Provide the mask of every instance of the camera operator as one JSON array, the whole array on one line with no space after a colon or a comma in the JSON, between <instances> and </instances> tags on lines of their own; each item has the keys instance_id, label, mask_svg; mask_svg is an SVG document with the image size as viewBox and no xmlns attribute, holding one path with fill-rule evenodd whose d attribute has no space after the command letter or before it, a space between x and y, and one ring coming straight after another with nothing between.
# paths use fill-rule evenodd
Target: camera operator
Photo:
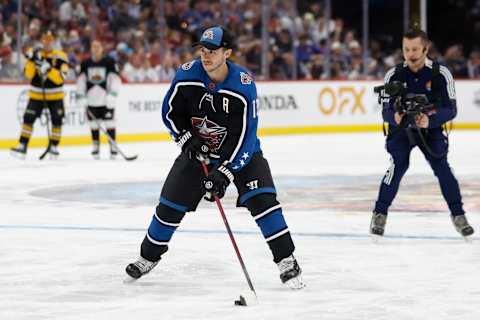
<instances>
[{"instance_id":1,"label":"camera operator","mask_svg":"<svg viewBox=\"0 0 480 320\"><path fill-rule=\"evenodd\" d=\"M456 230L464 237L471 235L474 231L465 217L459 185L447 161L448 140L443 131L444 124L453 119L457 115L456 98L453 77L448 69L427 58L429 43L428 36L424 31L415 28L406 32L403 37L402 48L405 61L388 71L385 77L385 83L386 87L396 81L403 84L407 96L423 96L431 106L428 112L407 112L409 103L413 101L401 96L383 95L387 98L383 106L383 118L389 125L386 147L391 156L391 165L382 180L377 201L374 209L369 232L373 235L383 236L384 232L388 210L397 193L401 179L409 167L409 158L412 149L416 146L421 150L439 181L442 194L447 203L451 213L451 218Z\"/></svg>"}]
</instances>

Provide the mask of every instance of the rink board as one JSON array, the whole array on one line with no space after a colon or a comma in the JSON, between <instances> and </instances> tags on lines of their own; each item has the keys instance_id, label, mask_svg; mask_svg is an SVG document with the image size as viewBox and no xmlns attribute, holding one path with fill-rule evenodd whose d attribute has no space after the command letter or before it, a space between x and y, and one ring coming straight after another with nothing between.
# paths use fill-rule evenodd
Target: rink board
<instances>
[{"instance_id":1,"label":"rink board","mask_svg":"<svg viewBox=\"0 0 480 320\"><path fill-rule=\"evenodd\" d=\"M257 82L258 101L258 109L260 120L259 131L261 135L381 131L381 110L373 93L373 87L381 83L377 81L283 81L281 82ZM156 84L124 84L121 89L116 110L116 116L119 141L126 142L167 140L169 136L161 120L161 107L163 98L169 86L166 82ZM19 135L22 118L28 99L28 85L20 84L2 84L0 88L0 93L3 102L0 114L0 148L6 148L14 145ZM453 125L458 129L480 129L480 81L457 81L456 85L459 113ZM89 132L85 112L75 104L75 86L66 84L65 108L66 114L62 140L62 145L77 145L90 143ZM31 146L45 146L46 129L44 117L36 122Z\"/></svg>"}]
</instances>

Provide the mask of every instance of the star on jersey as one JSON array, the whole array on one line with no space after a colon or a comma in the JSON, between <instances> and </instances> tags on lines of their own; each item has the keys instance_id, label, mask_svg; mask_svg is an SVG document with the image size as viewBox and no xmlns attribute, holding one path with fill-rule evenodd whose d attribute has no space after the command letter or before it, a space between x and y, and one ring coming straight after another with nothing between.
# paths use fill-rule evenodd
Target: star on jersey
<instances>
[{"instance_id":1,"label":"star on jersey","mask_svg":"<svg viewBox=\"0 0 480 320\"><path fill-rule=\"evenodd\" d=\"M212 152L217 152L220 148L227 134L226 128L220 126L206 117L202 118L192 117L191 120L192 126L198 134L205 142L209 147Z\"/></svg>"},{"instance_id":2,"label":"star on jersey","mask_svg":"<svg viewBox=\"0 0 480 320\"><path fill-rule=\"evenodd\" d=\"M249 153L248 152L244 152L242 156L243 159L246 160L249 158Z\"/></svg>"},{"instance_id":3,"label":"star on jersey","mask_svg":"<svg viewBox=\"0 0 480 320\"><path fill-rule=\"evenodd\" d=\"M245 166L246 164L244 160L242 158L239 162L241 167Z\"/></svg>"}]
</instances>

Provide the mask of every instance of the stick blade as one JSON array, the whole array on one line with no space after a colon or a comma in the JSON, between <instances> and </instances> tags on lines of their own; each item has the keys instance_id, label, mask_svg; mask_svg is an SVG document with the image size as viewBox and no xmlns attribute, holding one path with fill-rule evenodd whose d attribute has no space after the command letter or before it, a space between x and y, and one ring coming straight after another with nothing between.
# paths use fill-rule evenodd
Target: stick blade
<instances>
[{"instance_id":1,"label":"stick blade","mask_svg":"<svg viewBox=\"0 0 480 320\"><path fill-rule=\"evenodd\" d=\"M39 160L43 160L46 156L50 150L50 146L51 148L50 142L47 147L43 153L39 156Z\"/></svg>"},{"instance_id":2,"label":"stick blade","mask_svg":"<svg viewBox=\"0 0 480 320\"><path fill-rule=\"evenodd\" d=\"M123 158L127 161L133 161L137 159L138 157L138 155L135 155L133 156L128 157L126 156Z\"/></svg>"},{"instance_id":3,"label":"stick blade","mask_svg":"<svg viewBox=\"0 0 480 320\"><path fill-rule=\"evenodd\" d=\"M234 301L234 305L237 306L247 306L247 303L245 298L243 297L245 296L240 295L239 299Z\"/></svg>"}]
</instances>

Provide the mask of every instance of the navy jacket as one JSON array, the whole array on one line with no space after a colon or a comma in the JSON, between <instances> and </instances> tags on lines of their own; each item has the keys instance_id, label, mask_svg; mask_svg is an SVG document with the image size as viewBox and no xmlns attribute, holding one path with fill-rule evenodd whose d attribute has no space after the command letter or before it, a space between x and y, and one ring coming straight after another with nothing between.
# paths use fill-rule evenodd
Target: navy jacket
<instances>
[{"instance_id":1,"label":"navy jacket","mask_svg":"<svg viewBox=\"0 0 480 320\"><path fill-rule=\"evenodd\" d=\"M432 91L432 82L433 74L432 69L433 63L431 59L426 59L425 66L416 73L410 70L406 63L403 64L405 79L400 79L400 76L395 67L389 70L385 76L384 80L385 84L395 81L401 81L407 84L407 93L426 94L430 102L435 104L435 113L429 116L429 129L439 128L445 123L453 119L457 115L456 97L453 77L449 70L444 66L440 66L438 80L438 87L440 99L435 99L435 95ZM382 115L385 122L392 126L397 126L394 117L393 98L384 104Z\"/></svg>"}]
</instances>

